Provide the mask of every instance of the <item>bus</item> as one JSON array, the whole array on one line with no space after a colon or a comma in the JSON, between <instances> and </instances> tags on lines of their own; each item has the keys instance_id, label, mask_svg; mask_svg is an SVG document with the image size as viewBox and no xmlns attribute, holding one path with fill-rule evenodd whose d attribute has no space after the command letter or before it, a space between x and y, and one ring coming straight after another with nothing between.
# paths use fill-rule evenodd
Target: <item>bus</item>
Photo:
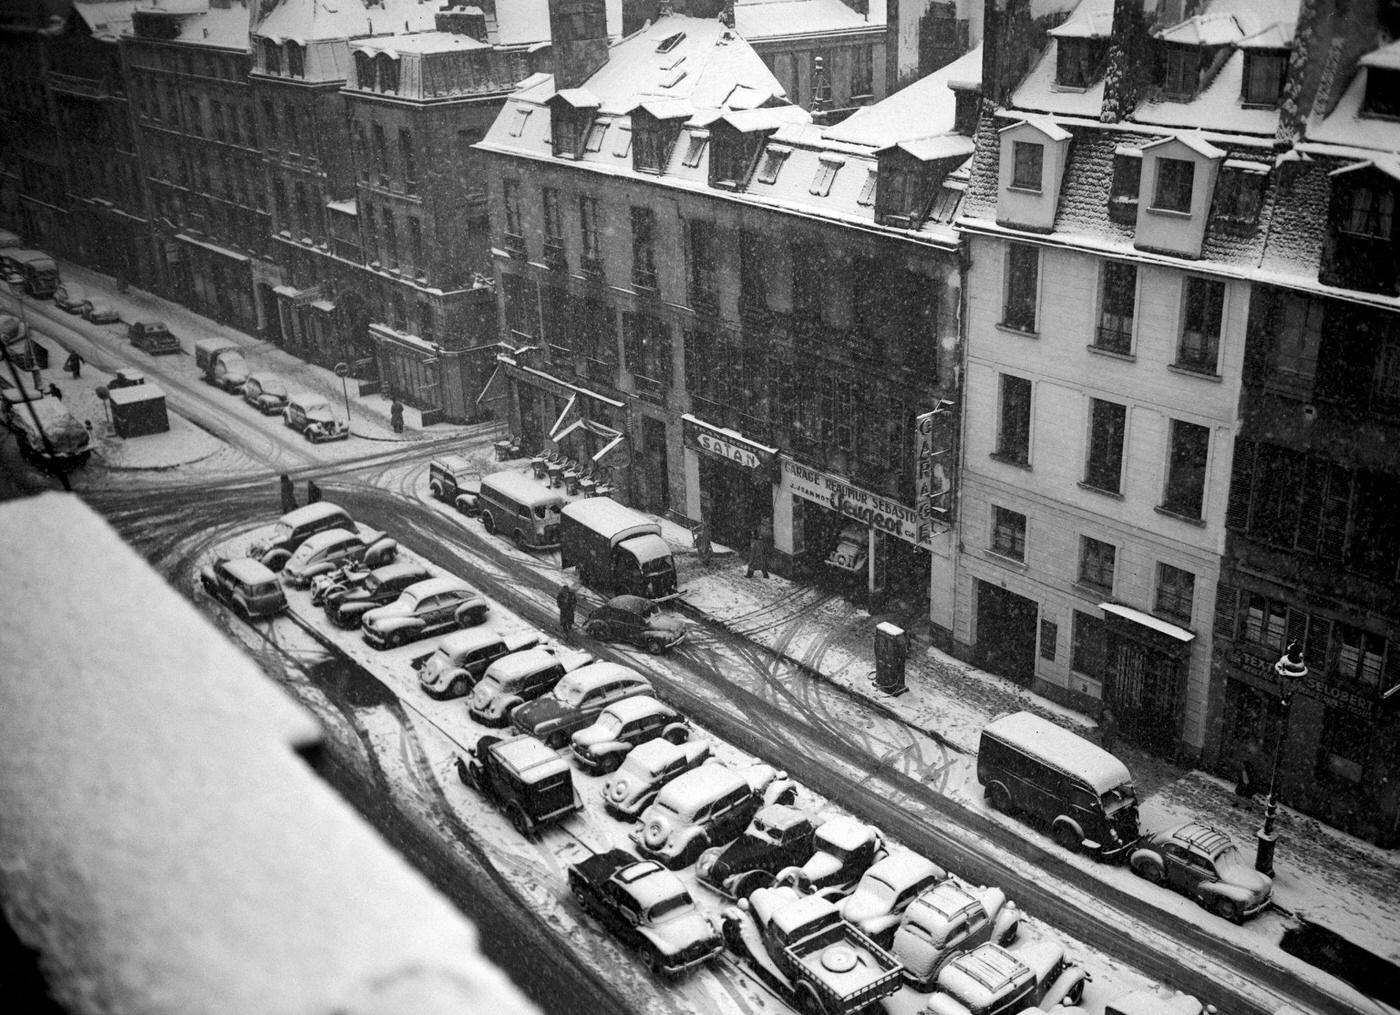
<instances>
[{"instance_id":1,"label":"bus","mask_svg":"<svg viewBox=\"0 0 1400 1015\"><path fill-rule=\"evenodd\" d=\"M510 538L522 549L554 549L559 543L560 515L565 499L563 495L528 473L508 470L489 475L482 480L478 503L483 525L487 532Z\"/></svg>"},{"instance_id":2,"label":"bus","mask_svg":"<svg viewBox=\"0 0 1400 1015\"><path fill-rule=\"evenodd\" d=\"M42 251L23 248L0 248L0 261L7 270L19 276L25 291L36 298L51 298L58 286L60 278L56 261L48 254Z\"/></svg>"}]
</instances>

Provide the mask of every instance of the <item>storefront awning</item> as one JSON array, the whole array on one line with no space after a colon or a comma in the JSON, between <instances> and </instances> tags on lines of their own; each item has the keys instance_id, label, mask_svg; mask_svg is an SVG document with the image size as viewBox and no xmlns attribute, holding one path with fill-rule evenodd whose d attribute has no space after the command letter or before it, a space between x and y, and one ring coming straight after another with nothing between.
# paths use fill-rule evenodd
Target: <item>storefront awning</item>
<instances>
[{"instance_id":1,"label":"storefront awning","mask_svg":"<svg viewBox=\"0 0 1400 1015\"><path fill-rule=\"evenodd\" d=\"M248 256L210 242L197 239L187 234L181 233L176 235L175 240L201 248L219 256L242 263L246 263L250 260Z\"/></svg>"},{"instance_id":2,"label":"storefront awning","mask_svg":"<svg viewBox=\"0 0 1400 1015\"><path fill-rule=\"evenodd\" d=\"M592 456L592 461L596 463L600 462L604 457L621 443L624 439L624 435L620 434L598 452Z\"/></svg>"},{"instance_id":3,"label":"storefront awning","mask_svg":"<svg viewBox=\"0 0 1400 1015\"><path fill-rule=\"evenodd\" d=\"M276 295L288 298L296 298L298 291L294 287L283 285L278 285L273 288L273 291Z\"/></svg>"},{"instance_id":4,"label":"storefront awning","mask_svg":"<svg viewBox=\"0 0 1400 1015\"><path fill-rule=\"evenodd\" d=\"M503 390L496 394L492 394L492 389L496 386L501 374L501 365L498 363L495 369L475 401L475 405L479 406L485 401L490 401L497 398L502 398L506 396L506 392Z\"/></svg>"},{"instance_id":5,"label":"storefront awning","mask_svg":"<svg viewBox=\"0 0 1400 1015\"><path fill-rule=\"evenodd\" d=\"M1155 632L1183 643L1194 641L1195 633L1160 619L1154 616L1132 608L1112 603L1100 603L1098 607L1106 613L1150 629Z\"/></svg>"},{"instance_id":6,"label":"storefront awning","mask_svg":"<svg viewBox=\"0 0 1400 1015\"><path fill-rule=\"evenodd\" d=\"M559 431L565 420L573 409L579 396L575 393L570 396L564 408L551 428L550 439L558 441L582 423L581 419L572 424L561 436Z\"/></svg>"}]
</instances>

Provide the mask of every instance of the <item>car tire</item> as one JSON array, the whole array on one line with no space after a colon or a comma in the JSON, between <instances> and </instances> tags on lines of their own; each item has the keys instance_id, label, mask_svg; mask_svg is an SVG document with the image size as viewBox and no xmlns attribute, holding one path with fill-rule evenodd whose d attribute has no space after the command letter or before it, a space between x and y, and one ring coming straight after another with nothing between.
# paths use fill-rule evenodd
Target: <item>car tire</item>
<instances>
[{"instance_id":1,"label":"car tire","mask_svg":"<svg viewBox=\"0 0 1400 1015\"><path fill-rule=\"evenodd\" d=\"M529 551L529 544L521 530L515 530L513 534L513 541L516 548L522 551Z\"/></svg>"},{"instance_id":2,"label":"car tire","mask_svg":"<svg viewBox=\"0 0 1400 1015\"><path fill-rule=\"evenodd\" d=\"M457 756L455 761L457 774L460 782L465 786L473 789L477 789L477 782L470 762L466 761L461 757Z\"/></svg>"},{"instance_id":3,"label":"car tire","mask_svg":"<svg viewBox=\"0 0 1400 1015\"><path fill-rule=\"evenodd\" d=\"M1134 874L1155 885L1163 885L1165 881L1165 872L1159 864L1149 859L1145 859L1137 862L1130 862L1130 867Z\"/></svg>"},{"instance_id":4,"label":"car tire","mask_svg":"<svg viewBox=\"0 0 1400 1015\"><path fill-rule=\"evenodd\" d=\"M736 919L732 918L723 918L721 926L721 937L727 949L737 956L743 956L746 951L741 930Z\"/></svg>"},{"instance_id":5,"label":"car tire","mask_svg":"<svg viewBox=\"0 0 1400 1015\"><path fill-rule=\"evenodd\" d=\"M493 535L497 532L493 517L490 512L482 512L482 522L485 533Z\"/></svg>"},{"instance_id":6,"label":"car tire","mask_svg":"<svg viewBox=\"0 0 1400 1015\"><path fill-rule=\"evenodd\" d=\"M1075 1006L1079 1005L1082 1000L1085 989L1085 980L1080 977L1066 993L1061 1003L1062 1005Z\"/></svg>"},{"instance_id":7,"label":"car tire","mask_svg":"<svg viewBox=\"0 0 1400 1015\"><path fill-rule=\"evenodd\" d=\"M1242 918L1239 906L1234 900L1220 895L1215 901L1213 908L1217 915L1231 923L1238 924L1242 922Z\"/></svg>"},{"instance_id":8,"label":"car tire","mask_svg":"<svg viewBox=\"0 0 1400 1015\"><path fill-rule=\"evenodd\" d=\"M459 698L465 696L467 692L467 682L465 676L456 679L450 684L445 697L454 698Z\"/></svg>"},{"instance_id":9,"label":"car tire","mask_svg":"<svg viewBox=\"0 0 1400 1015\"><path fill-rule=\"evenodd\" d=\"M534 829L529 819L521 807L515 803L510 803L507 809L507 815L512 825L518 833L527 838L532 837Z\"/></svg>"},{"instance_id":10,"label":"car tire","mask_svg":"<svg viewBox=\"0 0 1400 1015\"><path fill-rule=\"evenodd\" d=\"M430 493L433 498L439 501L444 501L444 491L440 484L436 483L432 483L430 486Z\"/></svg>"},{"instance_id":11,"label":"car tire","mask_svg":"<svg viewBox=\"0 0 1400 1015\"><path fill-rule=\"evenodd\" d=\"M610 774L617 771L621 764L623 756L621 753L614 753L608 755L599 762L598 769L598 774Z\"/></svg>"},{"instance_id":12,"label":"car tire","mask_svg":"<svg viewBox=\"0 0 1400 1015\"><path fill-rule=\"evenodd\" d=\"M1056 843L1069 852L1074 853L1080 852L1082 847L1082 839L1076 832L1073 826L1069 822L1065 821L1052 826L1052 837Z\"/></svg>"},{"instance_id":13,"label":"car tire","mask_svg":"<svg viewBox=\"0 0 1400 1015\"><path fill-rule=\"evenodd\" d=\"M1009 792L1003 783L993 782L987 787L985 796L992 809L1004 813L1010 813L1013 807Z\"/></svg>"}]
</instances>

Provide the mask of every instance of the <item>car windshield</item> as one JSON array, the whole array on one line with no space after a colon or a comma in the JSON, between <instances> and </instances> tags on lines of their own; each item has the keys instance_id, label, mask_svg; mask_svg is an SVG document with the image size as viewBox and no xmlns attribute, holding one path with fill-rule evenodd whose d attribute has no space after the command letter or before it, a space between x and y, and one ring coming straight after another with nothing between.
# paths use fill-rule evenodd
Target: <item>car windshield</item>
<instances>
[{"instance_id":1,"label":"car windshield","mask_svg":"<svg viewBox=\"0 0 1400 1015\"><path fill-rule=\"evenodd\" d=\"M611 713L605 712L596 720L595 725L599 732L610 735L615 735L620 732L622 725L621 720Z\"/></svg>"},{"instance_id":2,"label":"car windshield","mask_svg":"<svg viewBox=\"0 0 1400 1015\"><path fill-rule=\"evenodd\" d=\"M676 894L653 904L649 911L650 920L656 921L689 907L693 904L689 893L683 889Z\"/></svg>"},{"instance_id":3,"label":"car windshield","mask_svg":"<svg viewBox=\"0 0 1400 1015\"><path fill-rule=\"evenodd\" d=\"M756 817L751 826L750 833L753 837L776 845L782 841L783 829L771 824L761 817Z\"/></svg>"},{"instance_id":4,"label":"car windshield","mask_svg":"<svg viewBox=\"0 0 1400 1015\"><path fill-rule=\"evenodd\" d=\"M671 564L667 558L663 557L659 557L642 563L642 572L648 574L653 574L662 573L670 570Z\"/></svg>"},{"instance_id":5,"label":"car windshield","mask_svg":"<svg viewBox=\"0 0 1400 1015\"><path fill-rule=\"evenodd\" d=\"M533 510L534 516L539 519L545 519L547 514L547 507L544 505L537 505Z\"/></svg>"},{"instance_id":6,"label":"car windshield","mask_svg":"<svg viewBox=\"0 0 1400 1015\"><path fill-rule=\"evenodd\" d=\"M1236 846L1229 845L1214 857L1214 865L1221 880L1238 883L1249 879L1253 867L1245 861L1244 857Z\"/></svg>"},{"instance_id":7,"label":"car windshield","mask_svg":"<svg viewBox=\"0 0 1400 1015\"><path fill-rule=\"evenodd\" d=\"M1130 783L1126 783L1102 795L1101 801L1106 815L1112 815L1128 806L1136 804L1134 786Z\"/></svg>"},{"instance_id":8,"label":"car windshield","mask_svg":"<svg viewBox=\"0 0 1400 1015\"><path fill-rule=\"evenodd\" d=\"M250 590L254 595L265 595L273 593L278 587L276 582L268 582L254 585Z\"/></svg>"},{"instance_id":9,"label":"car windshield","mask_svg":"<svg viewBox=\"0 0 1400 1015\"><path fill-rule=\"evenodd\" d=\"M583 699L587 686L577 682L571 682L566 679L557 684L552 696L562 704L568 706L577 706Z\"/></svg>"},{"instance_id":10,"label":"car windshield","mask_svg":"<svg viewBox=\"0 0 1400 1015\"><path fill-rule=\"evenodd\" d=\"M880 877L867 874L862 887L863 891L884 903L889 904L893 902L897 893L896 888L888 881Z\"/></svg>"}]
</instances>

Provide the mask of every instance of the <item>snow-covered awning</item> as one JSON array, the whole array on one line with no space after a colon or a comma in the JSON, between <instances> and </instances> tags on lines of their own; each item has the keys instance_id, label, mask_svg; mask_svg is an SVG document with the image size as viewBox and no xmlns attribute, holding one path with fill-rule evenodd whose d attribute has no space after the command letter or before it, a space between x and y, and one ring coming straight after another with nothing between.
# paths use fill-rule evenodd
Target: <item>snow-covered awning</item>
<instances>
[{"instance_id":1,"label":"snow-covered awning","mask_svg":"<svg viewBox=\"0 0 1400 1015\"><path fill-rule=\"evenodd\" d=\"M283 285L278 285L272 288L275 295L290 298L295 298L298 294L298 290L291 286Z\"/></svg>"},{"instance_id":2,"label":"snow-covered awning","mask_svg":"<svg viewBox=\"0 0 1400 1015\"><path fill-rule=\"evenodd\" d=\"M1150 614L1123 605L1105 602L1097 605L1106 613L1149 629L1183 643L1189 643L1195 639L1195 633L1160 619Z\"/></svg>"},{"instance_id":3,"label":"snow-covered awning","mask_svg":"<svg viewBox=\"0 0 1400 1015\"><path fill-rule=\"evenodd\" d=\"M184 233L178 233L174 239L206 250L219 256L239 262L249 262L248 256L210 242L196 238Z\"/></svg>"}]
</instances>

